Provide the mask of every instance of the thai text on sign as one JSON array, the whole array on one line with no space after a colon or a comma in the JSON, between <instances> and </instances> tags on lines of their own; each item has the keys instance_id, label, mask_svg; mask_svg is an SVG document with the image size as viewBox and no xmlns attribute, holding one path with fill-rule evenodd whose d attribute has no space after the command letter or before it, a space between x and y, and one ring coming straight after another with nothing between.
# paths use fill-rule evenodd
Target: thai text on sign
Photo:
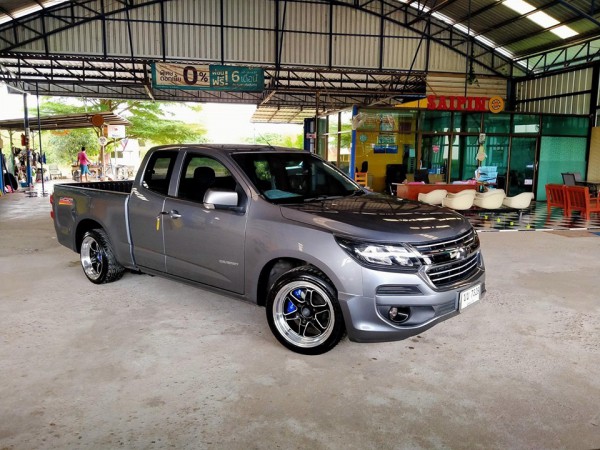
<instances>
[{"instance_id":1,"label":"thai text on sign","mask_svg":"<svg viewBox=\"0 0 600 450\"><path fill-rule=\"evenodd\" d=\"M264 73L263 69L237 66L176 64L166 63L153 63L152 68L152 82L154 88L173 89L215 90L226 91L246 91L261 92L264 88Z\"/></svg>"}]
</instances>

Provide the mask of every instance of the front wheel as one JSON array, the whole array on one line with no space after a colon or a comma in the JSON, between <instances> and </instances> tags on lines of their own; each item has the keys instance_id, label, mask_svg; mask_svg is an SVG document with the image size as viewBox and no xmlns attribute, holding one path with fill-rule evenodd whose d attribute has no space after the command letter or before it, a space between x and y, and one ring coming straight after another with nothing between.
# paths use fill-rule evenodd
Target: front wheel
<instances>
[{"instance_id":1,"label":"front wheel","mask_svg":"<svg viewBox=\"0 0 600 450\"><path fill-rule=\"evenodd\" d=\"M342 313L334 289L324 275L320 271L308 266L304 266L293 269L281 276L270 290L267 301L267 319L272 332L275 336L284 346L293 351L301 354L314 355L325 353L335 347L342 338L345 332Z\"/></svg>"},{"instance_id":2,"label":"front wheel","mask_svg":"<svg viewBox=\"0 0 600 450\"><path fill-rule=\"evenodd\" d=\"M117 261L112 251L106 232L101 229L95 229L85 233L80 250L80 259L83 270L87 278L92 282L96 284L100 284L107 283L118 280L122 277L125 270Z\"/></svg>"}]
</instances>

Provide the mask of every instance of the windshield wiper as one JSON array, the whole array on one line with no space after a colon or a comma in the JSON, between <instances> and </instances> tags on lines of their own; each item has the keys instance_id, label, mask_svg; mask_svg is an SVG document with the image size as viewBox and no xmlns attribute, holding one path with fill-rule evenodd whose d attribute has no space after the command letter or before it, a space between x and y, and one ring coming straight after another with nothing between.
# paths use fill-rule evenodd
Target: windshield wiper
<instances>
[{"instance_id":1,"label":"windshield wiper","mask_svg":"<svg viewBox=\"0 0 600 450\"><path fill-rule=\"evenodd\" d=\"M303 200L305 202L319 201L333 199L343 198L343 196L337 195L318 195L320 196L308 197Z\"/></svg>"}]
</instances>

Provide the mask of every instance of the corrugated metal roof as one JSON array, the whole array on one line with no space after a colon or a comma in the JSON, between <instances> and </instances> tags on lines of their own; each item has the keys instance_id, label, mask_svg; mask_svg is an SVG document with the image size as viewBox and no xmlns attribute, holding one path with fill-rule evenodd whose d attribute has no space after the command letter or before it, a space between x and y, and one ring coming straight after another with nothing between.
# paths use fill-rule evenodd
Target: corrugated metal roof
<instances>
[{"instance_id":1,"label":"corrugated metal roof","mask_svg":"<svg viewBox=\"0 0 600 450\"><path fill-rule=\"evenodd\" d=\"M302 124L306 118L314 118L316 114L316 110L313 108L284 108L263 106L259 106L252 116L251 121L257 123L292 123Z\"/></svg>"},{"instance_id":2,"label":"corrugated metal roof","mask_svg":"<svg viewBox=\"0 0 600 450\"><path fill-rule=\"evenodd\" d=\"M100 112L96 113L75 114L63 115L56 115L48 117L41 117L39 121L39 129L44 130L57 130L93 127L92 120L93 116L98 115L102 117L104 124L111 125L132 125L128 120L113 112ZM10 119L0 121L0 129L15 130L23 130L24 126L24 122L22 118L19 119ZM35 116L29 118L29 124L31 129L38 129L38 120Z\"/></svg>"},{"instance_id":3,"label":"corrugated metal roof","mask_svg":"<svg viewBox=\"0 0 600 450\"><path fill-rule=\"evenodd\" d=\"M173 0L169 1L139 0L132 2L85 0L0 0L0 79L27 91L38 90L45 95L79 95L175 100L251 103L277 109L290 108L299 112L312 105L320 109L337 110L351 105L406 101L425 93L425 74L433 72L462 75L471 70L480 77L491 76L501 80L600 59L596 44L600 42L600 0L527 0L533 9L527 14L518 13L507 6L509 0L389 0L367 1L345 0L296 0L292 2L274 2L270 0ZM265 69L265 90L261 93L150 90L150 63L154 61L212 64L246 65ZM559 23L546 29L528 19L540 12L555 18ZM553 33L560 25L569 25L577 34L565 40Z\"/></svg>"},{"instance_id":4,"label":"corrugated metal roof","mask_svg":"<svg viewBox=\"0 0 600 450\"><path fill-rule=\"evenodd\" d=\"M579 33L570 41L600 36L600 2L585 0L526 0L534 9L530 13L521 14L509 8L506 0L450 0L434 2L407 0L382 0L384 14L390 17L394 14L404 14L410 27L417 28L428 20L429 16L453 25L460 25L475 35L488 39L499 47L503 47L517 58L539 51L549 50L569 42L550 32L563 23ZM252 35L248 31L253 28L269 28L274 12L274 3L244 1L235 6L225 2L224 23L225 27L241 27L246 29L246 37L236 42L244 48L238 50L248 51L252 49ZM380 20L374 14L364 14L364 11L378 13L381 2L366 2L362 5L351 0L336 1L333 9L347 9L345 14L334 13L331 32L342 35L360 30L365 36L379 34ZM328 17L322 13L321 3L297 1L286 4L287 18L282 24L287 31L299 31L306 39L311 40L311 33L319 33L328 27ZM209 0L199 2L182 0L165 2L165 20L191 23L217 23L221 19L215 14L219 9L219 1ZM64 3L70 0L2 0L0 7L0 25L45 9ZM144 37L146 49L136 49L141 54L154 54L157 43L158 30L147 21L150 10L132 8L130 13L134 26L134 32ZM559 24L546 30L529 19L532 15L542 12L556 19ZM116 52L128 55L130 50L127 46L126 36L119 36L116 29L112 42ZM145 6L154 9L154 17L160 16L160 4ZM112 6L107 2L107 11L124 6L118 2ZM70 1L71 6L77 10L79 4L90 3ZM128 20L123 13L119 20ZM194 35L194 26L188 29ZM203 41L204 46L211 41ZM237 51L233 46L229 51ZM347 6L354 6L354 11ZM370 54L359 52L366 56Z\"/></svg>"}]
</instances>

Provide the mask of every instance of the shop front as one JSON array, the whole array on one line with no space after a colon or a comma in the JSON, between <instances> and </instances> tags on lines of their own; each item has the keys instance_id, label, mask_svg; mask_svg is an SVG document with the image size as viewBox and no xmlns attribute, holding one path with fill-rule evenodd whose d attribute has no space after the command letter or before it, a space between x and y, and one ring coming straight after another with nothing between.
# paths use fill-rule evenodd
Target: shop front
<instances>
[{"instance_id":1,"label":"shop front","mask_svg":"<svg viewBox=\"0 0 600 450\"><path fill-rule=\"evenodd\" d=\"M378 192L390 192L392 183L401 183L403 176L409 182L446 183L477 183L483 187L503 189L509 197L522 192L533 192L538 200L545 200L545 184L562 182L561 172L578 172L585 175L587 170L588 139L591 122L588 116L513 113L495 110L491 106L492 98L484 101L467 100L467 104L448 100L442 105L431 98L411 106L383 108L368 108L358 107L319 118L317 152L351 176L356 172L368 172L369 188Z\"/></svg>"}]
</instances>

